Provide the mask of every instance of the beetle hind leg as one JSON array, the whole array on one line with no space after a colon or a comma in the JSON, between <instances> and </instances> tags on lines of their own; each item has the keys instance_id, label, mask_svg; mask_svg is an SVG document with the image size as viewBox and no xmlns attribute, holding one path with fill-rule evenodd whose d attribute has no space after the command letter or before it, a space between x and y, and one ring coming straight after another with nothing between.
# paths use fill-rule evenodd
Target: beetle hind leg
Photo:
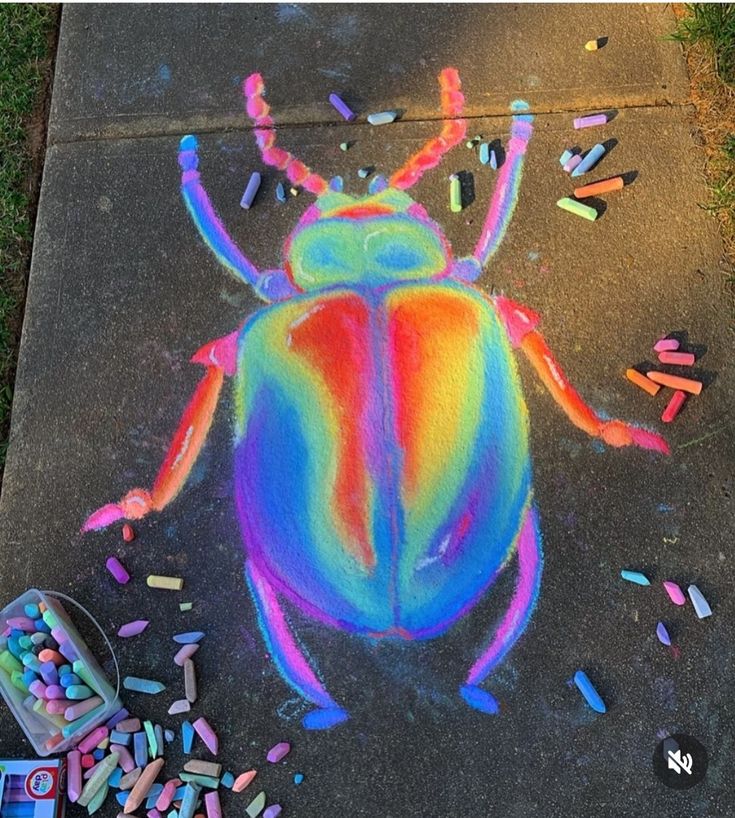
<instances>
[{"instance_id":1,"label":"beetle hind leg","mask_svg":"<svg viewBox=\"0 0 735 818\"><path fill-rule=\"evenodd\" d=\"M517 541L518 576L514 593L508 608L487 646L470 669L464 684L460 688L460 694L468 705L485 713L497 713L500 709L493 695L479 686L506 655L524 631L534 610L540 587L543 559L536 509L529 507Z\"/></svg>"},{"instance_id":2,"label":"beetle hind leg","mask_svg":"<svg viewBox=\"0 0 735 818\"><path fill-rule=\"evenodd\" d=\"M350 715L335 703L314 671L290 630L275 590L251 559L246 563L246 576L257 609L259 624L270 653L281 675L288 684L304 698L319 707L306 714L301 723L308 729L327 729L348 719Z\"/></svg>"}]
</instances>

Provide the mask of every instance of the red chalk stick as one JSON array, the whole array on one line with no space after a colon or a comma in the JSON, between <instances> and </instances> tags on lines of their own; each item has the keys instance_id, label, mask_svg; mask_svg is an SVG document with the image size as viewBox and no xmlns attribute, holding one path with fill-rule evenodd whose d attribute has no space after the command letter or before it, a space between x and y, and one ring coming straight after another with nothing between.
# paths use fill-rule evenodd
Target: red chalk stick
<instances>
[{"instance_id":1,"label":"red chalk stick","mask_svg":"<svg viewBox=\"0 0 735 818\"><path fill-rule=\"evenodd\" d=\"M676 417L680 411L687 397L686 393L680 390L676 390L663 413L661 418L663 422L668 423L672 422Z\"/></svg>"},{"instance_id":2,"label":"red chalk stick","mask_svg":"<svg viewBox=\"0 0 735 818\"><path fill-rule=\"evenodd\" d=\"M659 353L658 358L661 363L686 366L692 366L695 361L695 357L693 353L670 351L664 351Z\"/></svg>"},{"instance_id":3,"label":"red chalk stick","mask_svg":"<svg viewBox=\"0 0 735 818\"><path fill-rule=\"evenodd\" d=\"M135 534L134 530L130 524L126 523L122 526L122 534L124 542L132 542L135 538Z\"/></svg>"}]
</instances>

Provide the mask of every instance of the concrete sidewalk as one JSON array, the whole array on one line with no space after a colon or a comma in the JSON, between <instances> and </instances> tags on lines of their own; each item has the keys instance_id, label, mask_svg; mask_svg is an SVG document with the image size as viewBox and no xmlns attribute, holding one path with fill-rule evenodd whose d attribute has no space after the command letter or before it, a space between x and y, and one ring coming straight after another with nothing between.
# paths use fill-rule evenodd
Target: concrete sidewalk
<instances>
[{"instance_id":1,"label":"concrete sidewalk","mask_svg":"<svg viewBox=\"0 0 735 818\"><path fill-rule=\"evenodd\" d=\"M49 136L0 513L0 588L6 600L31 587L59 589L89 608L109 633L133 618L152 619L146 634L114 645L124 673L162 679L170 690L146 702L128 693L129 708L174 729L181 718L165 715L181 684L169 652L171 633L198 628L208 633L197 658L201 695L194 709L219 729L224 769L259 768L262 787L291 816L351 815L389 818L479 815L562 818L732 815L733 670L733 422L732 313L722 283L722 249L715 223L699 206L707 197L687 100L687 79L679 47L660 38L674 26L669 8L659 5L278 6L65 6ZM326 733L305 732L299 722L308 708L281 679L264 645L243 578L242 544L232 497L232 393L223 393L210 436L185 490L167 509L136 524L137 540L123 544L117 527L84 536L77 533L87 514L135 486L150 486L202 370L188 360L207 341L233 331L261 302L222 268L201 241L179 196L178 141L185 132L200 134L200 170L216 208L236 241L263 270L280 265L282 243L312 199L305 193L280 206L273 195L281 174L262 164L243 110L240 83L253 70L265 76L280 144L327 178L340 173L353 196L367 190L356 169L369 164L387 175L440 128L436 74L449 64L461 71L471 134L508 141L508 103L523 96L537 115L517 209L504 243L479 282L542 314L541 330L575 387L598 412L643 424L666 436L672 456L603 447L569 424L523 359L519 363L531 419L534 480L546 555L540 602L526 634L484 686L501 702L501 716L470 711L455 691L512 593L515 563L475 611L440 639L410 645L361 640L294 615L292 621L336 699L349 703L353 719ZM462 144L410 192L444 228L458 257L473 250L497 176ZM668 428L659 421L666 398L650 398L623 378L626 367L652 358L652 342L676 330L703 356L696 370L709 385ZM574 186L557 161L564 147L617 140L590 180L636 171L634 183L610 195L602 218L591 224L554 207ZM679 731L699 738L710 754L708 777L692 791L669 790L655 778L650 761L661 736ZM699 622L690 606L674 608L660 585L665 579L697 584L713 606L714 616ZM447 176L459 170L474 174L475 199L461 214L449 213ZM589 672L609 706L604 717L594 714L568 682L579 667ZM14 721L0 719L0 758L29 752ZM147 573L184 575L184 594L155 595L144 583ZM618 113L605 128L575 132L571 120L581 112L610 109ZM356 124L343 123L326 101L330 91L341 92L360 114ZM104 570L105 557L115 552L129 569L134 581L118 587ZM285 768L263 764L264 750L281 739L295 747ZM238 202L252 170L265 177L255 206L246 213ZM405 108L402 121L377 129L365 124L366 113ZM619 580L621 567L645 571L653 585L642 589ZM242 814L256 783L243 796L222 796L224 814ZM656 622L669 625L678 652L655 640ZM167 755L167 773L181 770L178 741ZM584 52L584 42L606 35L610 42L597 53ZM178 612L182 599L195 602L191 615ZM297 770L307 777L299 788L290 781ZM118 812L111 797L100 815Z\"/></svg>"}]
</instances>

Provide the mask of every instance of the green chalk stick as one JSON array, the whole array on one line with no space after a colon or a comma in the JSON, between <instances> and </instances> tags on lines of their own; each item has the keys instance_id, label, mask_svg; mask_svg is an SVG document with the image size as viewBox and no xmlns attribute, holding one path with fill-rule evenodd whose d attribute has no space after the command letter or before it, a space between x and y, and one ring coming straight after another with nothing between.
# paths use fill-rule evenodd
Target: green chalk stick
<instances>
[{"instance_id":1,"label":"green chalk stick","mask_svg":"<svg viewBox=\"0 0 735 818\"><path fill-rule=\"evenodd\" d=\"M98 693L95 681L85 663L80 659L78 659L73 662L73 672L82 679L84 683L94 691Z\"/></svg>"},{"instance_id":2,"label":"green chalk stick","mask_svg":"<svg viewBox=\"0 0 735 818\"><path fill-rule=\"evenodd\" d=\"M22 673L25 669L21 662L8 651L6 650L0 653L0 665L8 674L12 674L13 671L18 671Z\"/></svg>"},{"instance_id":3,"label":"green chalk stick","mask_svg":"<svg viewBox=\"0 0 735 818\"><path fill-rule=\"evenodd\" d=\"M461 212L462 208L462 196L461 181L457 175L454 174L450 176L450 208L451 212Z\"/></svg>"},{"instance_id":4,"label":"green chalk stick","mask_svg":"<svg viewBox=\"0 0 735 818\"><path fill-rule=\"evenodd\" d=\"M90 804L97 793L107 785L107 781L114 771L117 766L119 759L119 752L113 752L99 763L95 771L84 787L77 803L81 806L86 807Z\"/></svg>"},{"instance_id":5,"label":"green chalk stick","mask_svg":"<svg viewBox=\"0 0 735 818\"><path fill-rule=\"evenodd\" d=\"M591 221L595 221L598 216L597 211L593 208L583 204L576 200L566 197L557 201L557 206L564 210Z\"/></svg>"},{"instance_id":6,"label":"green chalk stick","mask_svg":"<svg viewBox=\"0 0 735 818\"><path fill-rule=\"evenodd\" d=\"M147 737L149 749L150 758L155 759L157 755L158 745L153 725L151 721L146 720L143 724L144 729Z\"/></svg>"},{"instance_id":7,"label":"green chalk stick","mask_svg":"<svg viewBox=\"0 0 735 818\"><path fill-rule=\"evenodd\" d=\"M184 772L178 773L178 778L185 783L193 783L198 784L209 789L217 789L220 782L219 778L196 773Z\"/></svg>"}]
</instances>

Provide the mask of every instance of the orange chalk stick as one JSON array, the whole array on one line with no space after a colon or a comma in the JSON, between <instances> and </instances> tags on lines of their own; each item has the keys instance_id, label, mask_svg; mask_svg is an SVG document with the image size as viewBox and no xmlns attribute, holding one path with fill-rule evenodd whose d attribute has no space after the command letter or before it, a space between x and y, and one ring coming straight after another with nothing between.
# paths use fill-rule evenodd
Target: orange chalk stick
<instances>
[{"instance_id":1,"label":"orange chalk stick","mask_svg":"<svg viewBox=\"0 0 735 818\"><path fill-rule=\"evenodd\" d=\"M693 353L670 351L664 351L659 353L658 357L660 362L667 364L686 366L692 366L695 361L695 357Z\"/></svg>"},{"instance_id":2,"label":"orange chalk stick","mask_svg":"<svg viewBox=\"0 0 735 818\"><path fill-rule=\"evenodd\" d=\"M630 381L638 386L651 395L655 396L661 387L639 372L634 369L630 368L626 370L626 376Z\"/></svg>"},{"instance_id":3,"label":"orange chalk stick","mask_svg":"<svg viewBox=\"0 0 735 818\"><path fill-rule=\"evenodd\" d=\"M686 393L680 390L676 390L663 413L661 418L663 422L668 423L672 422L678 414L682 407L687 397Z\"/></svg>"},{"instance_id":4,"label":"orange chalk stick","mask_svg":"<svg viewBox=\"0 0 735 818\"><path fill-rule=\"evenodd\" d=\"M649 371L647 374L648 378L658 384L678 390L697 395L701 393L703 385L701 382L691 379L670 375L666 373L655 371Z\"/></svg>"},{"instance_id":5,"label":"orange chalk stick","mask_svg":"<svg viewBox=\"0 0 735 818\"><path fill-rule=\"evenodd\" d=\"M575 198L579 199L593 196L621 189L624 187L624 179L620 176L611 178L590 184L574 189L574 194Z\"/></svg>"}]
</instances>

